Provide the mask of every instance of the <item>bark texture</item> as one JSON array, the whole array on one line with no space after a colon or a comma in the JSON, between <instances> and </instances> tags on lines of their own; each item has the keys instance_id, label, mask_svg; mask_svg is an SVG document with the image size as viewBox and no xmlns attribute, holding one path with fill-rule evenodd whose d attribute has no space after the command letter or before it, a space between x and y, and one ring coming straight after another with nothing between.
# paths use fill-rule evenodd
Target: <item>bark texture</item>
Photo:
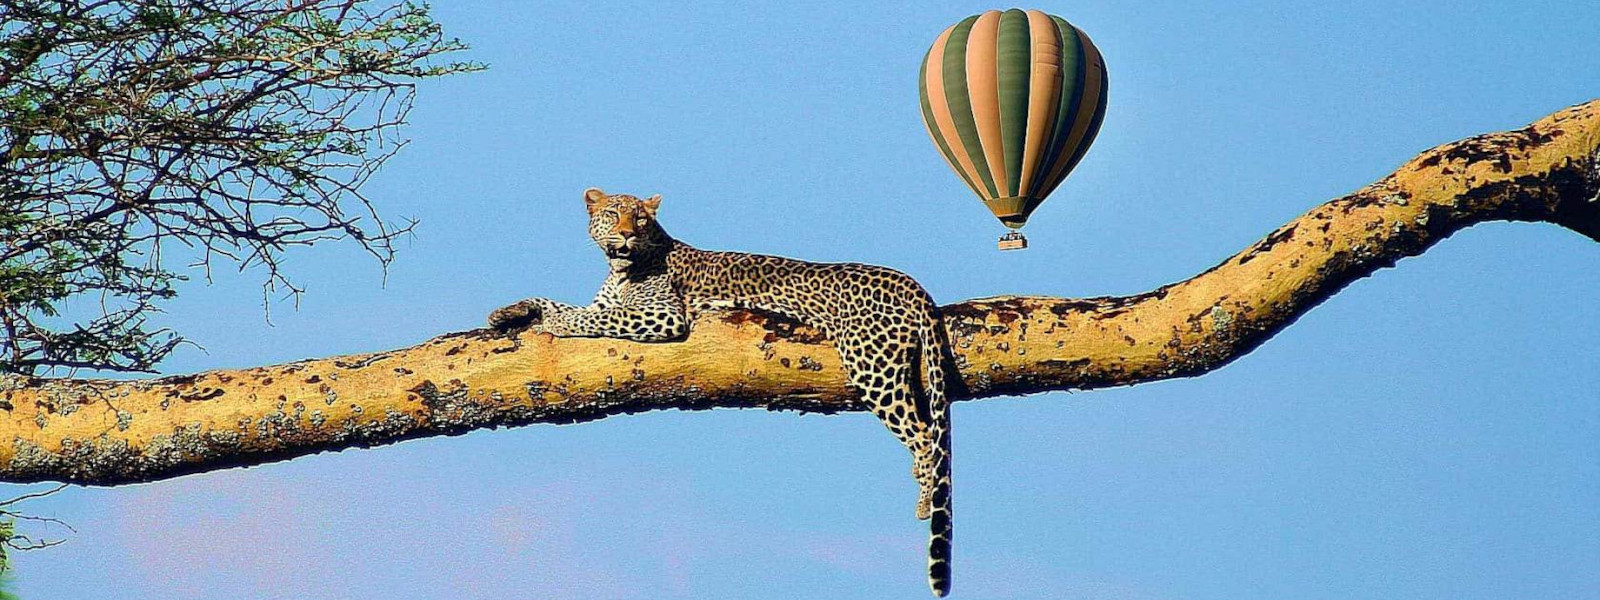
<instances>
[{"instance_id":1,"label":"bark texture","mask_svg":"<svg viewBox=\"0 0 1600 600\"><path fill-rule=\"evenodd\" d=\"M755 407L822 412L863 410L826 339L804 325L737 310L701 318L687 341L654 345L602 339L504 338L483 330L449 334L400 350L136 381L0 378L0 482L55 481L99 485L123 484L427 436L457 434L478 428L587 421L617 414L670 408ZM1141 295L1076 299L1008 296L973 300L942 307L959 376L951 395L958 399L1122 385L1201 374L1237 359L1347 284L1422 251L1458 230L1489 220L1553 222L1600 242L1600 100L1559 111L1521 130L1483 135L1429 149L1383 179L1353 193L1320 205L1204 273Z\"/></svg>"}]
</instances>

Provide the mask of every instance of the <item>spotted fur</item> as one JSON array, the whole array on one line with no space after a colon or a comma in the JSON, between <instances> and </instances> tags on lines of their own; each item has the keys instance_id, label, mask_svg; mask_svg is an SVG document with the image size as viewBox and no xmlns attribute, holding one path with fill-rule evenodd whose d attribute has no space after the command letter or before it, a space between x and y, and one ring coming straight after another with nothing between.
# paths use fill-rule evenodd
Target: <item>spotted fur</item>
<instances>
[{"instance_id":1,"label":"spotted fur","mask_svg":"<svg viewBox=\"0 0 1600 600\"><path fill-rule=\"evenodd\" d=\"M655 221L660 196L644 199L590 189L584 194L590 217L590 235L606 254L611 272L590 306L578 307L541 298L528 299L498 310L490 315L490 324L501 331L521 328L562 337L605 337L654 342L682 339L698 312L739 307L776 313L813 325L833 340L851 381L875 413L913 454L912 472L920 487L917 518L930 519L929 582L935 594L943 597L950 588L951 501L950 492L949 416L944 367L946 345L935 302L913 278L888 268L854 263L822 264L764 255L700 250L671 238Z\"/></svg>"}]
</instances>

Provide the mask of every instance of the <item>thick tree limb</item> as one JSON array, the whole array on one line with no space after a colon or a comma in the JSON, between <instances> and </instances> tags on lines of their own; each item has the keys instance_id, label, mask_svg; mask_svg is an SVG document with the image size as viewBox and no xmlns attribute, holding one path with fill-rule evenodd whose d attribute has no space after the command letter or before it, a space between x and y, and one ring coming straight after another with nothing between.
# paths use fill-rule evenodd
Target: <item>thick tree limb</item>
<instances>
[{"instance_id":1,"label":"thick tree limb","mask_svg":"<svg viewBox=\"0 0 1600 600\"><path fill-rule=\"evenodd\" d=\"M758 315L736 312L702 318L684 343L646 344L597 339L501 338L481 330L443 336L402 350L139 381L0 379L0 443L0 480L18 482L49 480L112 485L303 456L312 453L492 427L585 421L615 414L670 408L752 407L827 412L863 409L845 382L835 352L812 329ZM1419 253L1458 230L1489 220L1554 222L1600 242L1600 100L1557 112L1522 130L1484 135L1430 149L1375 184L1317 207L1200 276L1143 294L1117 298L1000 297L968 301L943 308L962 382L954 396L965 399L1052 390L1096 388L1202 374L1238 358L1352 281Z\"/></svg>"}]
</instances>

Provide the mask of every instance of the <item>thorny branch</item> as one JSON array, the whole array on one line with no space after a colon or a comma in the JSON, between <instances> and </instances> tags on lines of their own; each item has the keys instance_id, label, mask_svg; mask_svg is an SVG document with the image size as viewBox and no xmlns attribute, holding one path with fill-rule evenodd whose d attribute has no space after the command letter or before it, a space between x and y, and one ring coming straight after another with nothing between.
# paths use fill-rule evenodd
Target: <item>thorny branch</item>
<instances>
[{"instance_id":1,"label":"thorny branch","mask_svg":"<svg viewBox=\"0 0 1600 600\"><path fill-rule=\"evenodd\" d=\"M0 0L0 372L32 373L61 367L147 372L182 340L175 332L148 326L148 317L176 293L184 265L208 274L217 261L264 273L264 304L278 291L293 297L302 292L281 268L285 250L328 240L352 239L385 266L394 256L393 241L409 232L415 223L384 221L360 187L406 143L400 135L420 79L479 69L481 65L437 60L465 48L431 20L425 5L359 0L103 0L91 2Z\"/></svg>"},{"instance_id":2,"label":"thorny branch","mask_svg":"<svg viewBox=\"0 0 1600 600\"><path fill-rule=\"evenodd\" d=\"M71 533L77 533L74 528L59 519L29 515L18 511L14 507L20 503L56 494L66 488L67 484L63 483L42 491L28 493L0 502L0 574L10 568L10 552L43 549L64 543L66 538L41 537L34 534L17 532L17 526L19 521L35 525L51 525L62 528Z\"/></svg>"}]
</instances>

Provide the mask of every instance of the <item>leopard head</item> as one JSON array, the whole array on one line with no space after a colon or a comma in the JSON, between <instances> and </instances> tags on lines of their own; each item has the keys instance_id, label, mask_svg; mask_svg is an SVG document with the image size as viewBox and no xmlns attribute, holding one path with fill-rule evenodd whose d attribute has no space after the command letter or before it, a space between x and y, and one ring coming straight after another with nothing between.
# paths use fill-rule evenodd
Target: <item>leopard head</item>
<instances>
[{"instance_id":1,"label":"leopard head","mask_svg":"<svg viewBox=\"0 0 1600 600\"><path fill-rule=\"evenodd\" d=\"M660 203L659 194L643 200L631 195L608 195L596 187L585 191L585 200L590 218L589 223L589 235L605 253L612 271L621 273L636 267L661 262L670 246L671 239L655 220Z\"/></svg>"}]
</instances>

